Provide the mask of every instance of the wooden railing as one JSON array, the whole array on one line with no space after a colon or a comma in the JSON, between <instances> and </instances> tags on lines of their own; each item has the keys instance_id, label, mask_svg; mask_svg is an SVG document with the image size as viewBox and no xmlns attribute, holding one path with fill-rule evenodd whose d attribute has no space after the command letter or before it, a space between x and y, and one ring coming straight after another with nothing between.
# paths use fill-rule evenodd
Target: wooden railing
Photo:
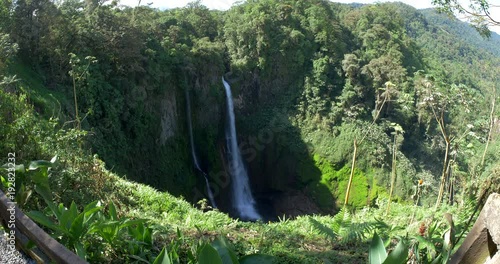
<instances>
[{"instance_id":1,"label":"wooden railing","mask_svg":"<svg viewBox=\"0 0 500 264\"><path fill-rule=\"evenodd\" d=\"M16 247L29 255L36 261L39 263L48 263L51 261L56 263L69 264L82 264L87 262L82 259L54 239L49 235L28 217L12 202L8 199L4 192L0 191L0 217L7 233L13 230L16 242ZM38 249L30 249L27 245L29 241L32 241Z\"/></svg>"},{"instance_id":2,"label":"wooden railing","mask_svg":"<svg viewBox=\"0 0 500 264\"><path fill-rule=\"evenodd\" d=\"M451 258L450 263L455 264L496 264L500 263L500 194L494 193L489 196L474 225L464 240L462 244Z\"/></svg>"}]
</instances>

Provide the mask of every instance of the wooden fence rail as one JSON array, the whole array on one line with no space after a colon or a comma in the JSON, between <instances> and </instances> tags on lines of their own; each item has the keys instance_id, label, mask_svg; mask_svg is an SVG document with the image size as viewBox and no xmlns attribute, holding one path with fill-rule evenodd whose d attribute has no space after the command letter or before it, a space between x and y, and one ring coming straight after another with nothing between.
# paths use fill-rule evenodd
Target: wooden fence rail
<instances>
[{"instance_id":1,"label":"wooden fence rail","mask_svg":"<svg viewBox=\"0 0 500 264\"><path fill-rule=\"evenodd\" d=\"M25 244L28 239L34 242L39 249L49 258L55 263L68 264L83 264L87 262L82 259L54 239L49 235L28 217L11 201L7 197L4 192L0 190L0 217L7 233L8 233L12 230L15 232L16 246L22 248L26 251ZM46 261L44 257L38 256L35 255L35 260L42 263ZM9 222L14 224L13 228L9 228ZM29 253L31 252L25 252L32 256L34 255ZM10 213L14 211L16 213Z\"/></svg>"},{"instance_id":2,"label":"wooden fence rail","mask_svg":"<svg viewBox=\"0 0 500 264\"><path fill-rule=\"evenodd\" d=\"M474 225L461 245L452 257L450 261L451 264L499 264L500 262L500 194L494 193L489 196Z\"/></svg>"}]
</instances>

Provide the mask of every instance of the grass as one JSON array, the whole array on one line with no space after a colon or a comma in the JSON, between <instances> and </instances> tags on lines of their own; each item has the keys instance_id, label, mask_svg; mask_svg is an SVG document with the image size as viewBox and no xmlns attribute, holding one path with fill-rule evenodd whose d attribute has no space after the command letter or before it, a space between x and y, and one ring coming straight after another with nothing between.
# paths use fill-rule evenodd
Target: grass
<instances>
[{"instance_id":1,"label":"grass","mask_svg":"<svg viewBox=\"0 0 500 264\"><path fill-rule=\"evenodd\" d=\"M66 97L63 93L49 89L43 85L44 82L41 76L33 70L29 68L26 64L17 62L9 63L9 67L8 71L13 74L15 73L17 78L23 85L20 87L29 87L29 89L23 89L23 92L27 94L30 102L33 104L37 112L42 114L43 117L47 119L51 117L56 117L60 118L64 117L62 113L69 104L68 103Z\"/></svg>"},{"instance_id":2,"label":"grass","mask_svg":"<svg viewBox=\"0 0 500 264\"><path fill-rule=\"evenodd\" d=\"M227 214L214 210L203 211L195 207L181 197L176 197L166 192L161 192L149 186L126 180L100 167L104 174L99 175L100 179L85 181L89 186L79 185L80 189L89 191L78 195L85 195L88 201L104 197L98 191L104 189L94 187L94 182L105 181L108 186L103 188L109 192L104 198L103 205L112 200L118 206L121 215L132 218L147 218L161 233L156 239L157 247L161 248L178 239L177 229L183 234L184 246L182 250L190 250L189 245L194 245L200 240L210 241L219 236L226 237L235 247L237 254L246 255L254 253L262 253L276 256L278 263L322 263L326 260L335 263L366 263L367 259L368 246L367 241L361 241L357 247L349 247L335 244L314 230L307 216L300 216L293 220L284 218L276 222L244 222L230 218ZM325 224L332 224L332 217L314 215L313 218ZM61 201L66 205L70 201ZM180 252L181 257L187 252Z\"/></svg>"},{"instance_id":3,"label":"grass","mask_svg":"<svg viewBox=\"0 0 500 264\"><path fill-rule=\"evenodd\" d=\"M347 243L326 237L313 228L309 216L326 226L332 227L335 219L330 215L300 216L294 219L283 218L276 222L242 222L216 210L200 210L181 197L176 197L166 192L159 191L149 186L127 180L105 169L104 163L95 156L91 157L87 154L68 151L60 153L61 164L53 170L50 177L51 187L57 200L67 206L74 200L81 206L98 199L105 205L112 201L116 204L120 217L148 219L151 226L156 230L155 247L159 249L181 242L178 252L182 263L186 262L186 257L200 241L211 241L220 236L227 238L240 256L256 253L268 254L276 257L276 263L367 263L370 233L363 239ZM415 206L411 204L393 203L389 214L385 215L387 199L377 199L376 207L361 209L351 213L350 222L359 223L380 219L393 227L381 235L387 240L395 236L418 235L419 226L423 223L429 227L433 222L438 224L438 236L447 228L442 217L445 212L450 212L454 217L458 233L464 228L463 223L467 221L471 211L471 205L459 206L443 206L437 212L426 206ZM110 247L105 250L106 260L118 262L128 261L127 249ZM177 230L183 235L179 237Z\"/></svg>"},{"instance_id":4,"label":"grass","mask_svg":"<svg viewBox=\"0 0 500 264\"><path fill-rule=\"evenodd\" d=\"M179 255L186 256L199 241L211 241L220 236L227 238L234 246L237 253L241 256L256 253L268 254L276 257L276 263L366 263L368 258L369 239L372 234L367 234L364 240L346 243L329 239L314 229L309 217L327 226L333 226L334 218L330 215L300 216L294 219L283 218L276 222L242 222L216 210L200 210L181 197L176 197L166 192L159 191L149 186L129 181L106 170L103 163L94 158L94 171L87 180L83 181L77 186L88 193L78 193L89 201L101 198L104 205L113 200L121 215L131 218L147 218L158 232L154 242L158 249L179 241L177 230L183 235ZM385 215L387 199L377 199L377 208L364 208L351 213L351 221L356 224L381 219L391 227L382 234L383 239L387 240L396 236L418 235L420 225L424 223L427 227L436 222L438 233L442 234L447 228L442 215L449 211L453 216L459 232L470 215L470 206L460 207L443 206L438 212L429 207L421 206L416 207L411 204L392 203L390 214ZM104 182L105 186L97 187L98 182ZM63 200L64 205L71 201ZM107 191L103 197L102 191Z\"/></svg>"}]
</instances>

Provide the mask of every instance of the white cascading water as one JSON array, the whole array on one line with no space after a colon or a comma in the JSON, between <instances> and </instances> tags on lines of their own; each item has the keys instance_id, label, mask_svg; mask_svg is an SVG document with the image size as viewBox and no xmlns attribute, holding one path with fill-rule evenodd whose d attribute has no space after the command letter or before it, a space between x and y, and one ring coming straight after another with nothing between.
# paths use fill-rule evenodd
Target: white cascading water
<instances>
[{"instance_id":1,"label":"white cascading water","mask_svg":"<svg viewBox=\"0 0 500 264\"><path fill-rule=\"evenodd\" d=\"M261 218L255 207L255 201L252 195L249 183L248 175L243 163L237 142L236 134L234 109L231 90L229 84L222 78L226 93L227 101L227 110L229 118L229 122L226 128L226 140L229 153L229 168L232 178L232 182L233 204L240 217L245 220L257 220Z\"/></svg>"},{"instance_id":2,"label":"white cascading water","mask_svg":"<svg viewBox=\"0 0 500 264\"><path fill-rule=\"evenodd\" d=\"M185 91L187 104L188 126L190 143L191 147L191 152L194 164L196 169L202 173L205 179L207 192L209 200L213 208L217 208L214 197L213 193L210 187L207 174L202 170L199 164L194 145L194 142L192 128L191 111L190 98L188 90L186 89Z\"/></svg>"}]
</instances>

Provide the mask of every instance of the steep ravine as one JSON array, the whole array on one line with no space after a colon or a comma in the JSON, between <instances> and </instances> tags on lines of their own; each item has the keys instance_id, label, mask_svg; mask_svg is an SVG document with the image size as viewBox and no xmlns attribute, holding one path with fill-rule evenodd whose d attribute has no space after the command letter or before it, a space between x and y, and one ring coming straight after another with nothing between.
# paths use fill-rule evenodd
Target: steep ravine
<instances>
[{"instance_id":1,"label":"steep ravine","mask_svg":"<svg viewBox=\"0 0 500 264\"><path fill-rule=\"evenodd\" d=\"M309 160L308 163L314 163L310 159L306 144L298 142L290 142L292 138L296 141L300 138L298 129L293 127L289 122L286 114L280 113L263 122L263 127L254 132L245 129L254 121L243 118L244 100L236 85L234 97L236 124L238 132L237 138L243 161L247 168L252 192L256 199L258 211L262 214L265 220L275 220L279 216L292 217L305 214L329 212L332 208L320 208L298 175L300 160ZM216 202L220 210L236 216L231 200L231 178L227 176L226 149L224 142L224 125L226 121L225 102L220 100L221 93L217 89L223 92L224 87L220 84L202 83L200 78L188 83L193 85L190 89L192 104L193 136L199 159L200 166L208 173L211 188L214 194ZM196 203L201 199L208 199L204 180L201 174L194 172L196 183L186 200ZM177 133L183 133L184 115L183 110L186 109L178 99L177 120L168 122L178 124L180 128ZM266 115L273 115L273 107L260 112ZM216 105L207 104L208 101L217 102ZM318 172L315 180L319 182L320 176ZM335 203L332 196L331 205ZM203 107L209 107L206 112ZM212 80L214 78L204 77Z\"/></svg>"}]
</instances>

